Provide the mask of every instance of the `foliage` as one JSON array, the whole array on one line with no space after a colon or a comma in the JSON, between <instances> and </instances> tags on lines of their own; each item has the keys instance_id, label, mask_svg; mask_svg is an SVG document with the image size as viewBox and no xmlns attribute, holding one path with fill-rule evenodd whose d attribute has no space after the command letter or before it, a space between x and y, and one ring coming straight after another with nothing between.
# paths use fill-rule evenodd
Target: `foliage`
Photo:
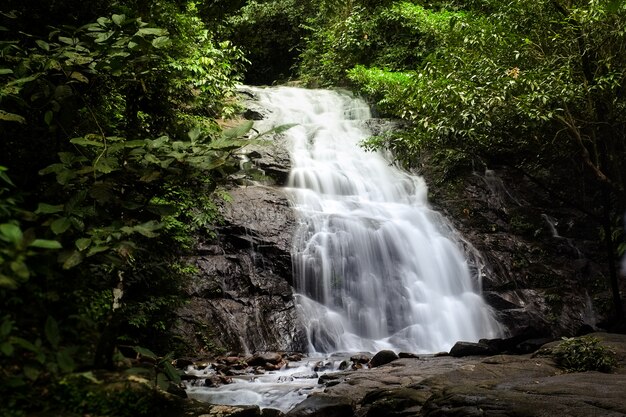
<instances>
[{"instance_id":1,"label":"foliage","mask_svg":"<svg viewBox=\"0 0 626 417\"><path fill-rule=\"evenodd\" d=\"M231 35L234 43L247 51L247 58L251 61L251 65L246 74L246 82L252 84L270 84L275 81L289 79L299 51L301 39L307 31L303 26L305 16L309 13L308 2L293 0L261 1L248 1L239 11L228 19L228 24L232 29Z\"/></svg>"},{"instance_id":2,"label":"foliage","mask_svg":"<svg viewBox=\"0 0 626 417\"><path fill-rule=\"evenodd\" d=\"M12 1L13 10L0 15L0 148L0 321L0 396L11 399L10 407L15 415L43 408L49 399L48 387L80 367L111 366L115 346L121 342L149 346L157 351L168 351L172 342L167 337L189 268L179 261L198 235L210 238L218 218L214 192L225 177L238 168L231 155L246 143L250 124L222 132L216 119L236 113L235 89L245 62L241 50L215 35L201 20L194 1L174 1L101 3L91 9L87 1L66 17L59 2L36 5L31 9Z\"/></svg>"},{"instance_id":3,"label":"foliage","mask_svg":"<svg viewBox=\"0 0 626 417\"><path fill-rule=\"evenodd\" d=\"M582 372L591 371L610 372L617 364L615 353L610 349L600 344L600 340L594 337L585 336L578 338L564 338L562 342L553 350L553 355L558 365L569 372Z\"/></svg>"}]
</instances>

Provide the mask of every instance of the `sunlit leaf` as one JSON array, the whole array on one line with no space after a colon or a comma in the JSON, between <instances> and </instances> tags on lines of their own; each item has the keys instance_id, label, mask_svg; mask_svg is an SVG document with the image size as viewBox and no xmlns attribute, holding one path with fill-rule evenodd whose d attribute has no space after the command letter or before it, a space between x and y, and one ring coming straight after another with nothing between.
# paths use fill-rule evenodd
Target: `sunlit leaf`
<instances>
[{"instance_id":1,"label":"sunlit leaf","mask_svg":"<svg viewBox=\"0 0 626 417\"><path fill-rule=\"evenodd\" d=\"M142 36L149 35L160 36L164 36L168 35L168 34L167 30L160 28L140 28L137 32L138 35Z\"/></svg>"},{"instance_id":2,"label":"sunlit leaf","mask_svg":"<svg viewBox=\"0 0 626 417\"><path fill-rule=\"evenodd\" d=\"M152 41L152 45L157 49L164 48L171 45L172 42L168 36L161 36L156 38Z\"/></svg>"},{"instance_id":3,"label":"sunlit leaf","mask_svg":"<svg viewBox=\"0 0 626 417\"><path fill-rule=\"evenodd\" d=\"M121 26L124 22L126 20L126 16L123 14L119 15L117 14L113 14L111 18L112 20L116 25Z\"/></svg>"},{"instance_id":4,"label":"sunlit leaf","mask_svg":"<svg viewBox=\"0 0 626 417\"><path fill-rule=\"evenodd\" d=\"M85 76L79 72L78 72L75 71L70 74L70 78L76 79L77 80L83 83L89 83L89 79Z\"/></svg>"},{"instance_id":5,"label":"sunlit leaf","mask_svg":"<svg viewBox=\"0 0 626 417\"><path fill-rule=\"evenodd\" d=\"M90 238L80 238L76 240L75 245L79 251L83 251L89 247L91 245L92 241Z\"/></svg>"},{"instance_id":6,"label":"sunlit leaf","mask_svg":"<svg viewBox=\"0 0 626 417\"><path fill-rule=\"evenodd\" d=\"M52 231L56 234L61 234L68 230L71 225L71 220L67 217L60 217L51 223L50 227Z\"/></svg>"},{"instance_id":7,"label":"sunlit leaf","mask_svg":"<svg viewBox=\"0 0 626 417\"><path fill-rule=\"evenodd\" d=\"M24 124L26 123L26 119L22 116L12 113L7 112L3 110L0 110L0 121L2 120L6 121L15 122L19 123Z\"/></svg>"},{"instance_id":8,"label":"sunlit leaf","mask_svg":"<svg viewBox=\"0 0 626 417\"><path fill-rule=\"evenodd\" d=\"M251 129L254 123L253 121L245 121L239 125L232 128L228 129L223 132L223 137L230 139L236 138L240 138L247 134Z\"/></svg>"},{"instance_id":9,"label":"sunlit leaf","mask_svg":"<svg viewBox=\"0 0 626 417\"><path fill-rule=\"evenodd\" d=\"M40 239L36 239L28 246L33 247L45 249L61 249L62 247L61 242L54 240Z\"/></svg>"},{"instance_id":10,"label":"sunlit leaf","mask_svg":"<svg viewBox=\"0 0 626 417\"><path fill-rule=\"evenodd\" d=\"M17 243L21 242L22 238L23 238L23 234L19 226L11 223L0 224L0 239L17 244Z\"/></svg>"}]
</instances>

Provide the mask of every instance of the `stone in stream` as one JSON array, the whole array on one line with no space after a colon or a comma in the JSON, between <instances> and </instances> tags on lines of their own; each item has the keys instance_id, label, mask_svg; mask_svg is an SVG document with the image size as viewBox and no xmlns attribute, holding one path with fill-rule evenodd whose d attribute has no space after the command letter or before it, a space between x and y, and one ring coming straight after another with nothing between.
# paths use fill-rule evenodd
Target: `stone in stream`
<instances>
[{"instance_id":1,"label":"stone in stream","mask_svg":"<svg viewBox=\"0 0 626 417\"><path fill-rule=\"evenodd\" d=\"M246 358L246 362L251 366L266 366L266 364L278 365L278 364L282 363L282 355L278 353L274 352L267 352L263 353L258 353L248 358Z\"/></svg>"},{"instance_id":2,"label":"stone in stream","mask_svg":"<svg viewBox=\"0 0 626 417\"><path fill-rule=\"evenodd\" d=\"M367 355L363 354L355 354L350 357L350 359L353 363L357 363L366 364L370 361L371 358Z\"/></svg>"}]
</instances>

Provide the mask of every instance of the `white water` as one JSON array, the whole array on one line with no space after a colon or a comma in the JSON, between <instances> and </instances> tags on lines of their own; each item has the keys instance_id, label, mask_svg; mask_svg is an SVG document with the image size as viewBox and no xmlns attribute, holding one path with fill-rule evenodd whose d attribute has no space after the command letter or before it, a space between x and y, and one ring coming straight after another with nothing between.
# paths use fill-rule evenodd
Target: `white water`
<instances>
[{"instance_id":1,"label":"white water","mask_svg":"<svg viewBox=\"0 0 626 417\"><path fill-rule=\"evenodd\" d=\"M263 122L271 126L289 123L299 124L287 131L293 165L289 185L301 225L294 240L293 259L298 306L309 336L310 352L400 350L421 353L448 351L458 340L471 341L498 336L498 326L480 295L479 279L471 276L465 257L454 240L454 232L440 215L428 207L427 188L422 178L407 173L394 166L380 153L367 152L358 145L371 134L362 121L371 118L368 106L361 100L341 92L280 87L254 90L263 106L271 111L270 120Z\"/></svg>"}]
</instances>

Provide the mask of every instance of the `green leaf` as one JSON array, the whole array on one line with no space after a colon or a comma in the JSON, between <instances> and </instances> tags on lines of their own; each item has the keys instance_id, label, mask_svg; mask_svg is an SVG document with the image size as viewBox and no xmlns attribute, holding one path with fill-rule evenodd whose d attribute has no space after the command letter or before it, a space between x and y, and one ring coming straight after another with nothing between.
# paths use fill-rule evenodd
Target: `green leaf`
<instances>
[{"instance_id":1,"label":"green leaf","mask_svg":"<svg viewBox=\"0 0 626 417\"><path fill-rule=\"evenodd\" d=\"M90 238L80 238L76 240L75 245L79 251L83 251L89 247L91 245L92 241Z\"/></svg>"},{"instance_id":2,"label":"green leaf","mask_svg":"<svg viewBox=\"0 0 626 417\"><path fill-rule=\"evenodd\" d=\"M15 275L23 280L27 280L30 276L30 272L27 266L24 262L20 260L18 260L11 262L10 265L11 270Z\"/></svg>"},{"instance_id":3,"label":"green leaf","mask_svg":"<svg viewBox=\"0 0 626 417\"><path fill-rule=\"evenodd\" d=\"M202 129L198 127L194 127L188 132L188 136L191 141L192 142L196 142L202 135Z\"/></svg>"},{"instance_id":4,"label":"green leaf","mask_svg":"<svg viewBox=\"0 0 626 417\"><path fill-rule=\"evenodd\" d=\"M112 22L111 21L111 20L105 17L100 17L97 19L97 23L103 27Z\"/></svg>"},{"instance_id":5,"label":"green leaf","mask_svg":"<svg viewBox=\"0 0 626 417\"><path fill-rule=\"evenodd\" d=\"M159 357L149 349L138 346L134 346L133 349L140 355L147 358L156 360Z\"/></svg>"},{"instance_id":6,"label":"green leaf","mask_svg":"<svg viewBox=\"0 0 626 417\"><path fill-rule=\"evenodd\" d=\"M64 349L57 352L56 356L56 360L58 364L61 371L67 373L72 372L75 368L75 363L73 359L70 355L67 349Z\"/></svg>"},{"instance_id":7,"label":"green leaf","mask_svg":"<svg viewBox=\"0 0 626 417\"><path fill-rule=\"evenodd\" d=\"M164 36L168 35L168 34L167 30L160 28L142 28L137 31L137 35L142 36L149 35L160 36Z\"/></svg>"},{"instance_id":8,"label":"green leaf","mask_svg":"<svg viewBox=\"0 0 626 417\"><path fill-rule=\"evenodd\" d=\"M13 328L13 322L9 319L5 319L0 326L0 338L4 338L8 337L11 332Z\"/></svg>"},{"instance_id":9,"label":"green leaf","mask_svg":"<svg viewBox=\"0 0 626 417\"><path fill-rule=\"evenodd\" d=\"M177 369L172 366L170 362L166 361L164 362L163 363L163 369L165 374L166 374L170 381L174 382L175 384L179 384L181 381L181 376Z\"/></svg>"},{"instance_id":10,"label":"green leaf","mask_svg":"<svg viewBox=\"0 0 626 417\"><path fill-rule=\"evenodd\" d=\"M7 168L0 166L0 179L2 180L6 183L12 186L16 186L15 185L10 178L5 172L6 170L7 172Z\"/></svg>"},{"instance_id":11,"label":"green leaf","mask_svg":"<svg viewBox=\"0 0 626 417\"><path fill-rule=\"evenodd\" d=\"M32 365L24 365L23 370L25 376L32 381L34 381L38 379L41 372L40 368Z\"/></svg>"},{"instance_id":12,"label":"green leaf","mask_svg":"<svg viewBox=\"0 0 626 417\"><path fill-rule=\"evenodd\" d=\"M0 352L1 352L6 356L12 356L13 352L14 352L14 348L12 344L8 342L4 342L0 344Z\"/></svg>"},{"instance_id":13,"label":"green leaf","mask_svg":"<svg viewBox=\"0 0 626 417\"><path fill-rule=\"evenodd\" d=\"M75 39L67 37L59 36L58 39L61 42L66 44L73 45L75 41Z\"/></svg>"},{"instance_id":14,"label":"green leaf","mask_svg":"<svg viewBox=\"0 0 626 417\"><path fill-rule=\"evenodd\" d=\"M121 230L129 234L135 232L136 232L144 236L149 238L153 238L159 235L153 232L163 227L164 225L154 220L135 226L131 227L123 227Z\"/></svg>"},{"instance_id":15,"label":"green leaf","mask_svg":"<svg viewBox=\"0 0 626 417\"><path fill-rule=\"evenodd\" d=\"M75 71L74 71L70 74L70 78L77 80L80 82L85 83L89 83L89 79L86 76L79 72Z\"/></svg>"},{"instance_id":16,"label":"green leaf","mask_svg":"<svg viewBox=\"0 0 626 417\"><path fill-rule=\"evenodd\" d=\"M245 121L239 125L232 128L228 129L223 132L223 138L232 139L236 138L240 138L247 134L251 129L254 123L253 121Z\"/></svg>"},{"instance_id":17,"label":"green leaf","mask_svg":"<svg viewBox=\"0 0 626 417\"><path fill-rule=\"evenodd\" d=\"M126 16L123 14L119 15L117 14L113 14L111 18L112 18L112 20L116 25L121 26L124 22L126 20Z\"/></svg>"},{"instance_id":18,"label":"green leaf","mask_svg":"<svg viewBox=\"0 0 626 417\"><path fill-rule=\"evenodd\" d=\"M44 121L49 127L53 119L53 112L50 110L46 112L44 116Z\"/></svg>"},{"instance_id":19,"label":"green leaf","mask_svg":"<svg viewBox=\"0 0 626 417\"><path fill-rule=\"evenodd\" d=\"M12 278L2 274L0 274L0 288L16 289L17 287L17 282Z\"/></svg>"},{"instance_id":20,"label":"green leaf","mask_svg":"<svg viewBox=\"0 0 626 417\"><path fill-rule=\"evenodd\" d=\"M83 258L83 256L80 252L76 251L72 251L63 261L63 269L70 269L78 265L82 262Z\"/></svg>"},{"instance_id":21,"label":"green leaf","mask_svg":"<svg viewBox=\"0 0 626 417\"><path fill-rule=\"evenodd\" d=\"M48 316L45 325L44 329L46 337L51 346L55 349L57 349L60 342L61 336L60 338L60 333L57 321L51 316Z\"/></svg>"},{"instance_id":22,"label":"green leaf","mask_svg":"<svg viewBox=\"0 0 626 417\"><path fill-rule=\"evenodd\" d=\"M104 174L110 173L119 169L118 161L114 158L108 157L104 157L96 160L94 167L95 170Z\"/></svg>"},{"instance_id":23,"label":"green leaf","mask_svg":"<svg viewBox=\"0 0 626 417\"><path fill-rule=\"evenodd\" d=\"M22 116L12 113L7 112L3 110L0 110L0 120L15 122L19 123L24 124L26 123L26 119Z\"/></svg>"},{"instance_id":24,"label":"green leaf","mask_svg":"<svg viewBox=\"0 0 626 417\"><path fill-rule=\"evenodd\" d=\"M12 69L4 68L0 68L0 75L12 74L13 72L13 70Z\"/></svg>"},{"instance_id":25,"label":"green leaf","mask_svg":"<svg viewBox=\"0 0 626 417\"><path fill-rule=\"evenodd\" d=\"M87 139L83 137L78 137L80 138L74 138L70 140L70 143L82 146L91 146L104 147L104 143Z\"/></svg>"},{"instance_id":26,"label":"green leaf","mask_svg":"<svg viewBox=\"0 0 626 417\"><path fill-rule=\"evenodd\" d=\"M19 226L11 223L0 224L0 239L1 239L7 242L11 242L17 244L21 242L23 237L23 234Z\"/></svg>"},{"instance_id":27,"label":"green leaf","mask_svg":"<svg viewBox=\"0 0 626 417\"><path fill-rule=\"evenodd\" d=\"M62 247L61 243L55 240L37 239L36 239L28 246L33 247L47 249L62 249Z\"/></svg>"},{"instance_id":28,"label":"green leaf","mask_svg":"<svg viewBox=\"0 0 626 417\"><path fill-rule=\"evenodd\" d=\"M58 234L56 235L61 234L68 230L71 225L71 220L67 217L61 217L52 222L50 226L53 233Z\"/></svg>"},{"instance_id":29,"label":"green leaf","mask_svg":"<svg viewBox=\"0 0 626 417\"><path fill-rule=\"evenodd\" d=\"M167 47L171 45L171 41L169 37L167 36L161 36L156 38L152 41L153 48L154 47L158 49L159 49Z\"/></svg>"},{"instance_id":30,"label":"green leaf","mask_svg":"<svg viewBox=\"0 0 626 417\"><path fill-rule=\"evenodd\" d=\"M92 256L105 251L109 250L110 248L109 246L99 245L95 245L97 246L92 246L86 255L88 257Z\"/></svg>"},{"instance_id":31,"label":"green leaf","mask_svg":"<svg viewBox=\"0 0 626 417\"><path fill-rule=\"evenodd\" d=\"M14 345L17 345L31 352L35 353L39 352L39 348L29 341L20 337L11 337L10 340Z\"/></svg>"},{"instance_id":32,"label":"green leaf","mask_svg":"<svg viewBox=\"0 0 626 417\"><path fill-rule=\"evenodd\" d=\"M50 45L46 42L42 40L35 40L36 44L42 49L46 51L49 51L50 49Z\"/></svg>"},{"instance_id":33,"label":"green leaf","mask_svg":"<svg viewBox=\"0 0 626 417\"><path fill-rule=\"evenodd\" d=\"M95 384L102 384L102 381L98 379L95 376L92 371L88 371L84 372L75 374L82 377Z\"/></svg>"},{"instance_id":34,"label":"green leaf","mask_svg":"<svg viewBox=\"0 0 626 417\"><path fill-rule=\"evenodd\" d=\"M159 372L157 375L156 385L161 389L165 391L169 388L170 382L166 374Z\"/></svg>"},{"instance_id":35,"label":"green leaf","mask_svg":"<svg viewBox=\"0 0 626 417\"><path fill-rule=\"evenodd\" d=\"M64 207L63 205L52 205L45 203L39 203L38 207L35 212L37 214L51 214L58 213L63 211Z\"/></svg>"}]
</instances>

